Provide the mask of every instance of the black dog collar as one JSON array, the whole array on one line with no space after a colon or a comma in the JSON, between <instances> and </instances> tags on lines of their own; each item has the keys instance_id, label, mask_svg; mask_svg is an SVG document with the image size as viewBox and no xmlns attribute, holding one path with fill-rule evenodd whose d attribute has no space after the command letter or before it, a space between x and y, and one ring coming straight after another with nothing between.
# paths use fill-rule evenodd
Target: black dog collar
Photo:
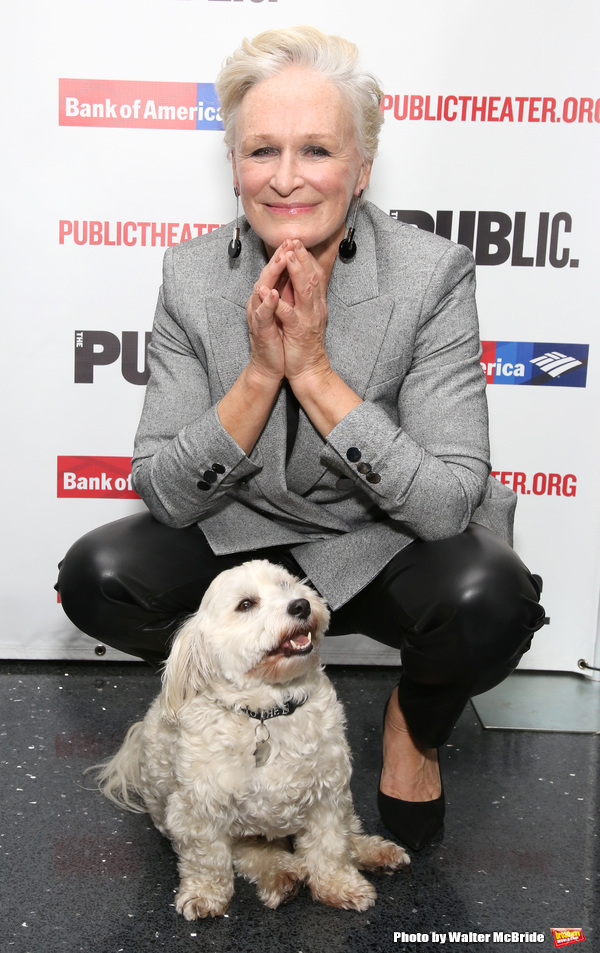
<instances>
[{"instance_id":1,"label":"black dog collar","mask_svg":"<svg viewBox=\"0 0 600 953\"><path fill-rule=\"evenodd\" d=\"M284 716L291 715L296 709L300 707L308 700L308 695L301 700L296 702L291 700L287 702L282 706L278 706L267 710L252 710L247 707L237 709L250 717L259 720L262 724L266 720L279 716Z\"/></svg>"}]
</instances>

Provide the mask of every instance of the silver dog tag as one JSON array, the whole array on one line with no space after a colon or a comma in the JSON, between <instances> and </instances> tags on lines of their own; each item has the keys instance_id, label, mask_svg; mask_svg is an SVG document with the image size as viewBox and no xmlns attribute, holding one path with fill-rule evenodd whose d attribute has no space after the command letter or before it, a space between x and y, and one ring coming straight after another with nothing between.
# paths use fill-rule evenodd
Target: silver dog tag
<instances>
[{"instance_id":1,"label":"silver dog tag","mask_svg":"<svg viewBox=\"0 0 600 953\"><path fill-rule=\"evenodd\" d=\"M271 751L271 747L268 741L265 741L258 744L254 752L255 761L256 767L260 767L266 764L270 756Z\"/></svg>"},{"instance_id":2,"label":"silver dog tag","mask_svg":"<svg viewBox=\"0 0 600 953\"><path fill-rule=\"evenodd\" d=\"M271 751L271 747L269 743L270 734L264 723L260 722L255 731L256 747L253 753L254 755L256 767L260 767L266 764L269 758Z\"/></svg>"}]
</instances>

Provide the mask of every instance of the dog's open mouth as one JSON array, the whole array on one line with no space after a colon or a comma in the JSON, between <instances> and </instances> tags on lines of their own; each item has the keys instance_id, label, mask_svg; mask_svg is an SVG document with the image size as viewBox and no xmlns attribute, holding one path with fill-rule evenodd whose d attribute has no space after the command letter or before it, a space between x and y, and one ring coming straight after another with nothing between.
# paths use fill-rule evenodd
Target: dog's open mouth
<instances>
[{"instance_id":1,"label":"dog's open mouth","mask_svg":"<svg viewBox=\"0 0 600 953\"><path fill-rule=\"evenodd\" d=\"M276 655L281 655L289 657L309 654L313 649L312 632L306 632L296 631L286 636L283 641L269 654Z\"/></svg>"}]
</instances>

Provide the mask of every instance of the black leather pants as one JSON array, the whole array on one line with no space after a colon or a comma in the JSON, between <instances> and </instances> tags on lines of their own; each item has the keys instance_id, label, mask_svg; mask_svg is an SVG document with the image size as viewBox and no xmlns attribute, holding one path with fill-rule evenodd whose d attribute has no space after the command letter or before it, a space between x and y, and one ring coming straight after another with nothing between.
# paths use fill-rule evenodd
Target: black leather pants
<instances>
[{"instance_id":1,"label":"black leather pants","mask_svg":"<svg viewBox=\"0 0 600 953\"><path fill-rule=\"evenodd\" d=\"M469 698L500 683L515 667L544 620L538 586L515 552L489 530L472 523L464 533L442 541L412 543L395 557L374 581L331 616L330 636L359 632L401 650L402 670L399 685L399 700L412 734L422 743L433 748L445 742ZM208 585L219 572L251 558L266 558L282 564L301 577L305 575L287 549L280 547L215 557L198 527L172 530L145 513L115 521L86 534L71 547L61 564L57 587L64 610L77 627L99 641L158 665L167 656L170 641L185 617L196 610Z\"/></svg>"}]
</instances>

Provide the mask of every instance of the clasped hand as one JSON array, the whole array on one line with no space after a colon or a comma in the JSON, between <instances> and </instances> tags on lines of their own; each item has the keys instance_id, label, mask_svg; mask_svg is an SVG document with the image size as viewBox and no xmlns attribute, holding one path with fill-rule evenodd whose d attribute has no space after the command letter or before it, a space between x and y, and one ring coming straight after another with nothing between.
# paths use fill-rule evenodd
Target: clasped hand
<instances>
[{"instance_id":1,"label":"clasped hand","mask_svg":"<svg viewBox=\"0 0 600 953\"><path fill-rule=\"evenodd\" d=\"M324 271L300 240L286 239L279 247L261 273L247 305L247 315L251 348L251 364L256 372L272 380L287 378L294 391L298 391L304 386L315 386L320 376L325 375L331 370L325 347L327 278Z\"/></svg>"}]
</instances>

